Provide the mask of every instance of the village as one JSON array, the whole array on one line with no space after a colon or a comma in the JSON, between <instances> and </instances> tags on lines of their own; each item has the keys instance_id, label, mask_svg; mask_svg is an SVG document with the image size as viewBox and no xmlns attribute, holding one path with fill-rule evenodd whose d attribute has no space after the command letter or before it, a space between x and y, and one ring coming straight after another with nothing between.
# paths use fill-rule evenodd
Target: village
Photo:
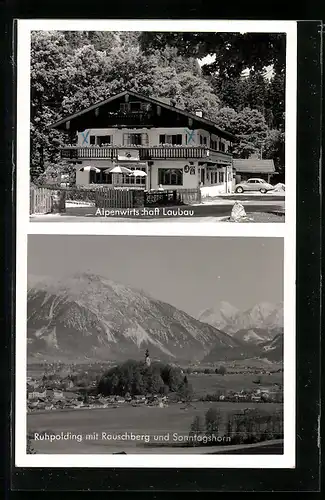
<instances>
[{"instance_id":1,"label":"village","mask_svg":"<svg viewBox=\"0 0 325 500\"><path fill-rule=\"evenodd\" d=\"M195 391L190 398L185 398L175 391L167 395L155 394L132 395L127 392L124 397L117 395L104 396L97 393L97 383L95 379L87 388L76 384L69 378L62 380L56 379L49 381L27 377L27 412L60 410L114 408L122 406L156 406L162 408L175 404L190 405L202 401L269 403L278 403L283 401L282 385L274 383L273 385L259 385L258 380L255 388L244 388L240 390L220 390L202 395ZM193 372L194 377L206 377L212 374Z\"/></svg>"}]
</instances>

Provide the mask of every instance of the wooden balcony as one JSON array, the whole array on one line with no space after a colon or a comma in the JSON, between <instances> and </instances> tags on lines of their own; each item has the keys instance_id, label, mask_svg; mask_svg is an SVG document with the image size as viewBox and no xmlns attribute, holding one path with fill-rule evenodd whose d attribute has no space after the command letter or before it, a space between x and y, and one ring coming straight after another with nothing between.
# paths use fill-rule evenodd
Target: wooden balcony
<instances>
[{"instance_id":1,"label":"wooden balcony","mask_svg":"<svg viewBox=\"0 0 325 500\"><path fill-rule=\"evenodd\" d=\"M139 112L124 112L120 111L118 112L112 112L107 114L106 118L107 124L111 127L117 127L138 126L153 126L153 121L152 114L147 112L137 111Z\"/></svg>"},{"instance_id":2,"label":"wooden balcony","mask_svg":"<svg viewBox=\"0 0 325 500\"><path fill-rule=\"evenodd\" d=\"M170 159L187 159L204 160L212 162L231 163L232 155L224 152L212 150L205 146L161 146L157 147L137 146L127 146L123 147L105 146L101 147L93 146L84 147L72 146L61 148L61 158L73 161L77 161L87 159L105 159L116 160L118 156L118 151L133 150L139 153L139 159L143 161L149 160Z\"/></svg>"}]
</instances>

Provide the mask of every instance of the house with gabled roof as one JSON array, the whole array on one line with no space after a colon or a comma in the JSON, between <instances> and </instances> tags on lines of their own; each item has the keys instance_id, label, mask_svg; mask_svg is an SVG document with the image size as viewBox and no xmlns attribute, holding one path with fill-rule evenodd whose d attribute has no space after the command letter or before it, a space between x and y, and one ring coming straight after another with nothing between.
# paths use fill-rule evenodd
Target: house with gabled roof
<instances>
[{"instance_id":1,"label":"house with gabled roof","mask_svg":"<svg viewBox=\"0 0 325 500\"><path fill-rule=\"evenodd\" d=\"M262 159L252 156L251 158L245 159L233 159L233 166L236 173L236 182L239 183L247 180L250 178L261 178L270 183L272 176L276 175L275 165L273 159Z\"/></svg>"},{"instance_id":2,"label":"house with gabled roof","mask_svg":"<svg viewBox=\"0 0 325 500\"><path fill-rule=\"evenodd\" d=\"M192 113L157 99L141 95L132 91L124 91L120 93L55 122L49 127L69 134L69 145L61 148L61 158L72 162L76 169L76 185L87 186L93 184L117 187L141 188L148 191L159 189L188 189L208 186L215 187L215 192L226 193L232 191L234 181L233 177L232 147L235 137L231 134L221 129L213 122L205 118L201 110L196 113ZM132 175L125 173L111 173L110 170L116 166L123 166L132 171L144 171L143 175Z\"/></svg>"}]
</instances>

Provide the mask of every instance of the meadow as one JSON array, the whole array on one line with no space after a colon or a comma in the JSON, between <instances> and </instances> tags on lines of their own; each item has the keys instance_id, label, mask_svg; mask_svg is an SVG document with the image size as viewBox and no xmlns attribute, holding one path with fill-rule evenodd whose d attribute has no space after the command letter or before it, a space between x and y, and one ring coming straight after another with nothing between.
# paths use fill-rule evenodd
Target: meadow
<instances>
[{"instance_id":1,"label":"meadow","mask_svg":"<svg viewBox=\"0 0 325 500\"><path fill-rule=\"evenodd\" d=\"M72 410L37 412L27 415L27 428L29 434L40 433L57 434L62 432L80 436L80 443L75 437L64 440L44 441L32 440L32 445L38 453L111 453L125 451L129 453L141 449L142 453L151 453L155 450L146 447L145 436L149 436L150 442L154 442L154 436L160 436L161 440L172 442L174 434L177 434L177 442L181 441L184 436L188 436L189 430L195 416L203 417L208 409L212 407L217 408L225 419L226 414L239 412L245 408L259 408L273 412L283 407L280 403L265 403L258 405L251 403L231 403L227 402L207 403L199 402L187 407L183 403L175 404L163 408L143 406L136 407L130 406L122 406L115 408ZM116 441L103 439L102 433L109 435L118 435L134 433L138 438L132 441L129 435L125 440ZM90 434L94 435L95 439L86 438Z\"/></svg>"},{"instance_id":2,"label":"meadow","mask_svg":"<svg viewBox=\"0 0 325 500\"><path fill-rule=\"evenodd\" d=\"M197 398L206 394L212 394L216 392L225 390L232 391L248 390L257 389L259 385L264 387L271 386L274 384L283 384L283 372L273 373L269 375L258 375L249 373L227 374L223 375L213 374L194 374L188 375L188 381L192 384L194 393ZM258 379L260 380L260 384L253 383Z\"/></svg>"}]
</instances>

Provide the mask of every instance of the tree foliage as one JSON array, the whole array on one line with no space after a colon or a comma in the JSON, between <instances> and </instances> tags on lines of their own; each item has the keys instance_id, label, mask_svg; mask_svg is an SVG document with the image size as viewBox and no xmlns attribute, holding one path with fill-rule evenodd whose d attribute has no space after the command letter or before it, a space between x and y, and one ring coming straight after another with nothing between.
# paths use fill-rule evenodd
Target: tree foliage
<instances>
[{"instance_id":1,"label":"tree foliage","mask_svg":"<svg viewBox=\"0 0 325 500\"><path fill-rule=\"evenodd\" d=\"M148 367L145 362L140 362L133 360L128 361L112 368L105 373L100 380L97 387L99 393L105 395L124 395L129 392L132 395L137 395L151 393L158 393L165 394L169 391L175 392L181 388L183 381L181 370L170 365L164 365L160 363L153 363Z\"/></svg>"},{"instance_id":2,"label":"tree foliage","mask_svg":"<svg viewBox=\"0 0 325 500\"><path fill-rule=\"evenodd\" d=\"M210 81L221 102L221 107L229 107L240 111L245 107L256 109L262 113L269 127L284 130L285 104L284 100L285 92L286 35L281 33L216 33L210 32L198 33L166 32L162 33L152 32L146 32L141 34L139 41L143 50L148 54L168 46L175 49L178 55L187 58L197 57L199 60L209 56L213 59L202 66L203 74L210 76ZM248 71L248 76L243 77L243 71Z\"/></svg>"},{"instance_id":3,"label":"tree foliage","mask_svg":"<svg viewBox=\"0 0 325 500\"><path fill-rule=\"evenodd\" d=\"M36 454L36 452L31 443L31 439L28 435L27 437L27 441L26 452L28 454Z\"/></svg>"},{"instance_id":4,"label":"tree foliage","mask_svg":"<svg viewBox=\"0 0 325 500\"><path fill-rule=\"evenodd\" d=\"M223 365L222 365L218 368L216 368L215 373L222 375L225 375L226 371L226 367Z\"/></svg>"},{"instance_id":5,"label":"tree foliage","mask_svg":"<svg viewBox=\"0 0 325 500\"><path fill-rule=\"evenodd\" d=\"M229 107L241 112L246 106L259 111L263 116L269 128L274 128L284 131L284 115L285 103L284 99L285 91L285 75L281 73L279 74L274 73L271 77L267 77L264 71L256 72L251 71L247 76L240 75L232 78L217 75L213 75L210 80L212 86L220 99L222 107ZM267 73L272 73L270 69Z\"/></svg>"},{"instance_id":6,"label":"tree foliage","mask_svg":"<svg viewBox=\"0 0 325 500\"><path fill-rule=\"evenodd\" d=\"M281 130L273 129L268 131L263 147L263 158L268 159L273 159L275 164L276 169L282 177L281 178L284 182L284 178L285 152L285 134Z\"/></svg>"},{"instance_id":7,"label":"tree foliage","mask_svg":"<svg viewBox=\"0 0 325 500\"><path fill-rule=\"evenodd\" d=\"M56 130L49 129L49 125L64 116L74 113L123 90L131 90L169 102L172 98L177 106L192 112L202 110L206 116L240 137L235 150L236 155L244 158L259 149L264 140L266 155L276 154L278 167L283 168L282 136L276 133L268 134L268 130L284 130L284 37L280 34L180 33L102 32L74 32L38 31L31 34L31 177L40 181L55 177L63 173L71 175L72 170L69 164L60 159L59 148L71 142L71 137ZM197 59L208 54L216 54L215 62L201 69ZM273 64L274 74L271 79L264 79L264 69ZM248 78L242 78L241 73L244 68L251 68Z\"/></svg>"},{"instance_id":8,"label":"tree foliage","mask_svg":"<svg viewBox=\"0 0 325 500\"><path fill-rule=\"evenodd\" d=\"M164 48L165 46L176 47L179 55L195 57L201 59L208 55L216 57L214 61L204 67L205 71L210 74L216 72L222 75L229 76L238 76L244 69L248 68L258 71L273 64L276 72L283 72L285 67L285 55L286 38L285 34L261 33L250 33L182 32L165 32L161 33L153 32L145 32L141 34L140 42L143 49L148 53L153 50L158 50Z\"/></svg>"},{"instance_id":9,"label":"tree foliage","mask_svg":"<svg viewBox=\"0 0 325 500\"><path fill-rule=\"evenodd\" d=\"M206 412L205 417L205 425L206 433L207 435L218 434L219 429L221 421L221 415L219 411L215 408L212 407Z\"/></svg>"},{"instance_id":10,"label":"tree foliage","mask_svg":"<svg viewBox=\"0 0 325 500\"><path fill-rule=\"evenodd\" d=\"M183 380L179 385L178 390L178 394L181 400L186 401L191 401L193 396L194 392L192 385L188 382L188 379L186 375Z\"/></svg>"},{"instance_id":11,"label":"tree foliage","mask_svg":"<svg viewBox=\"0 0 325 500\"><path fill-rule=\"evenodd\" d=\"M249 108L244 108L242 111L238 112L231 108L221 108L216 118L216 122L219 127L233 134L237 137L237 141L234 145L233 150L234 157L239 158L249 158L250 155L260 152L268 133L268 127L262 114L257 110Z\"/></svg>"}]
</instances>

